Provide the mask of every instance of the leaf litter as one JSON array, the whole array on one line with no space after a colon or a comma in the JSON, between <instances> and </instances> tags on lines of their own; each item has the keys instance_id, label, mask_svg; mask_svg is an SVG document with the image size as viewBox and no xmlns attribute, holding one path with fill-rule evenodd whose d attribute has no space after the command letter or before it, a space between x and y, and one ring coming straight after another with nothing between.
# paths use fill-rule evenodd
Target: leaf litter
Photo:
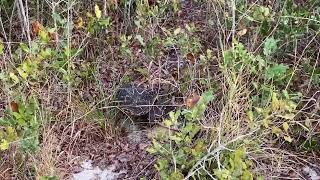
<instances>
[{"instance_id":1,"label":"leaf litter","mask_svg":"<svg viewBox=\"0 0 320 180\"><path fill-rule=\"evenodd\" d=\"M104 134L103 128L79 121L74 124L61 124L55 127L53 131L58 139L58 143L55 150L59 158L57 167L63 171L65 175L64 179L69 179L72 177L77 180L84 179L91 179L88 177L94 177L100 179L136 179L142 177L149 179L156 177L156 170L154 169L155 157L147 153L146 150L151 143L147 137L146 133L138 133L134 132L124 133L111 137L108 135Z\"/></svg>"}]
</instances>

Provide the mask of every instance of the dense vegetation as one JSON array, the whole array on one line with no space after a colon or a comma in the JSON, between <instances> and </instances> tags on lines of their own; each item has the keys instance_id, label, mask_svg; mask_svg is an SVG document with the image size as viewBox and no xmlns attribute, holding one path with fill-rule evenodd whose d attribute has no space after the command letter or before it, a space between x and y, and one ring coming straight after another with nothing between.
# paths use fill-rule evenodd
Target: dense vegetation
<instances>
[{"instance_id":1,"label":"dense vegetation","mask_svg":"<svg viewBox=\"0 0 320 180\"><path fill-rule=\"evenodd\" d=\"M75 173L76 161L91 159L97 165L108 166L115 156L120 157L138 149L140 159L124 163L119 168L127 171L123 178L148 179L274 179L283 177L303 179L320 178L320 0L274 0L266 1L232 0L228 1L182 0L163 1L143 0L48 1L0 0L0 168L0 179L68 179ZM150 87L158 87L169 93L175 108L155 124L132 125L132 118L121 111L117 106L114 95L119 86L128 83L135 83ZM137 131L149 137L128 138L132 131ZM146 161L138 171L130 169L126 166L139 166L138 161ZM136 145L131 145L132 141L137 141Z\"/></svg>"}]
</instances>

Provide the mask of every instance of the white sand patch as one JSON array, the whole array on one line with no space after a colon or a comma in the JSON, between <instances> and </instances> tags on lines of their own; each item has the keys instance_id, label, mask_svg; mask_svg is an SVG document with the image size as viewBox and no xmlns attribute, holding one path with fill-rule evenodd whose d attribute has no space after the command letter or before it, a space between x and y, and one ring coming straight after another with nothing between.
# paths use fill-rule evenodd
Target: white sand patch
<instances>
[{"instance_id":1,"label":"white sand patch","mask_svg":"<svg viewBox=\"0 0 320 180\"><path fill-rule=\"evenodd\" d=\"M87 161L84 161L81 166L83 169L81 172L73 174L73 180L112 180L117 179L117 177L121 174L126 172L122 171L121 171L117 173L112 171L116 169L115 168L114 166L110 166L103 170L102 170L98 167L93 167L92 165L92 161L91 160Z\"/></svg>"}]
</instances>

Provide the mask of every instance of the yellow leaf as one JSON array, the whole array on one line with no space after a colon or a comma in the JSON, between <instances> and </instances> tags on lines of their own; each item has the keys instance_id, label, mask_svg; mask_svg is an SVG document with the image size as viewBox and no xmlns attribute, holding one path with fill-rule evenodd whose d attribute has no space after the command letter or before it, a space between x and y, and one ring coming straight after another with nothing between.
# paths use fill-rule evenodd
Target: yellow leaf
<instances>
[{"instance_id":1,"label":"yellow leaf","mask_svg":"<svg viewBox=\"0 0 320 180\"><path fill-rule=\"evenodd\" d=\"M40 30L38 34L39 34L41 40L45 42L47 42L49 39L48 32L44 31L45 30Z\"/></svg>"},{"instance_id":2,"label":"yellow leaf","mask_svg":"<svg viewBox=\"0 0 320 180\"><path fill-rule=\"evenodd\" d=\"M286 107L286 101L282 100L279 101L279 106L280 112L284 112L287 108Z\"/></svg>"},{"instance_id":3,"label":"yellow leaf","mask_svg":"<svg viewBox=\"0 0 320 180\"><path fill-rule=\"evenodd\" d=\"M276 115L276 117L278 117L288 120L293 120L295 116L295 114L289 113L288 114L280 115Z\"/></svg>"},{"instance_id":4,"label":"yellow leaf","mask_svg":"<svg viewBox=\"0 0 320 180\"><path fill-rule=\"evenodd\" d=\"M282 130L280 128L276 127L272 127L272 132L274 135L275 133L278 138L282 132Z\"/></svg>"},{"instance_id":5,"label":"yellow leaf","mask_svg":"<svg viewBox=\"0 0 320 180\"><path fill-rule=\"evenodd\" d=\"M78 29L82 28L84 23L82 18L80 17L79 17L75 25L76 29Z\"/></svg>"},{"instance_id":6,"label":"yellow leaf","mask_svg":"<svg viewBox=\"0 0 320 180\"><path fill-rule=\"evenodd\" d=\"M9 76L13 81L15 84L19 83L19 79L14 73L10 72L9 75Z\"/></svg>"},{"instance_id":7,"label":"yellow leaf","mask_svg":"<svg viewBox=\"0 0 320 180\"><path fill-rule=\"evenodd\" d=\"M269 128L270 120L269 122L268 118L266 118L262 120L263 124L265 128Z\"/></svg>"},{"instance_id":8,"label":"yellow leaf","mask_svg":"<svg viewBox=\"0 0 320 180\"><path fill-rule=\"evenodd\" d=\"M237 32L237 35L241 37L242 36L246 34L247 33L247 29L245 29L247 28L243 29Z\"/></svg>"},{"instance_id":9,"label":"yellow leaf","mask_svg":"<svg viewBox=\"0 0 320 180\"><path fill-rule=\"evenodd\" d=\"M297 104L291 101L290 100L287 104L286 109L287 107L287 110L291 112L292 111L296 109L297 108Z\"/></svg>"},{"instance_id":10,"label":"yellow leaf","mask_svg":"<svg viewBox=\"0 0 320 180\"><path fill-rule=\"evenodd\" d=\"M93 16L91 13L87 12L86 15L88 18L92 18Z\"/></svg>"},{"instance_id":11,"label":"yellow leaf","mask_svg":"<svg viewBox=\"0 0 320 180\"><path fill-rule=\"evenodd\" d=\"M279 109L279 101L277 97L277 95L274 91L272 94L272 110L275 111Z\"/></svg>"},{"instance_id":12,"label":"yellow leaf","mask_svg":"<svg viewBox=\"0 0 320 180\"><path fill-rule=\"evenodd\" d=\"M207 58L210 59L211 59L213 55L212 56L213 52L213 51L209 49L206 50Z\"/></svg>"},{"instance_id":13,"label":"yellow leaf","mask_svg":"<svg viewBox=\"0 0 320 180\"><path fill-rule=\"evenodd\" d=\"M8 149L10 144L7 140L3 139L2 138L2 142L0 144L0 150L2 150L3 151Z\"/></svg>"},{"instance_id":14,"label":"yellow leaf","mask_svg":"<svg viewBox=\"0 0 320 180\"><path fill-rule=\"evenodd\" d=\"M17 135L16 131L13 129L15 128L13 128L9 126L9 127L6 128L7 139L6 137L6 139L11 142L16 140L18 138Z\"/></svg>"},{"instance_id":15,"label":"yellow leaf","mask_svg":"<svg viewBox=\"0 0 320 180\"><path fill-rule=\"evenodd\" d=\"M164 123L166 127L168 127L172 126L172 121L168 120L165 120Z\"/></svg>"},{"instance_id":16,"label":"yellow leaf","mask_svg":"<svg viewBox=\"0 0 320 180\"><path fill-rule=\"evenodd\" d=\"M284 122L282 125L285 132L288 133L289 126L287 122Z\"/></svg>"},{"instance_id":17,"label":"yellow leaf","mask_svg":"<svg viewBox=\"0 0 320 180\"><path fill-rule=\"evenodd\" d=\"M252 122L254 118L253 113L252 111L248 111L247 113L248 119L251 123Z\"/></svg>"},{"instance_id":18,"label":"yellow leaf","mask_svg":"<svg viewBox=\"0 0 320 180\"><path fill-rule=\"evenodd\" d=\"M284 138L287 142L291 143L292 142L292 138L289 136L284 136Z\"/></svg>"},{"instance_id":19,"label":"yellow leaf","mask_svg":"<svg viewBox=\"0 0 320 180\"><path fill-rule=\"evenodd\" d=\"M19 74L23 79L27 79L28 75L28 73L27 73L22 69L21 68L17 68L17 70Z\"/></svg>"},{"instance_id":20,"label":"yellow leaf","mask_svg":"<svg viewBox=\"0 0 320 180\"><path fill-rule=\"evenodd\" d=\"M95 8L95 14L98 19L102 18L101 17L101 11L98 5L96 3Z\"/></svg>"},{"instance_id":21,"label":"yellow leaf","mask_svg":"<svg viewBox=\"0 0 320 180\"><path fill-rule=\"evenodd\" d=\"M258 107L254 107L257 112L257 113L261 114L265 111L263 109Z\"/></svg>"},{"instance_id":22,"label":"yellow leaf","mask_svg":"<svg viewBox=\"0 0 320 180\"><path fill-rule=\"evenodd\" d=\"M178 28L174 30L174 35L178 35L181 31L181 28Z\"/></svg>"},{"instance_id":23,"label":"yellow leaf","mask_svg":"<svg viewBox=\"0 0 320 180\"><path fill-rule=\"evenodd\" d=\"M24 71L26 72L30 69L29 62L31 61L26 60L26 62L25 60L19 68L20 70L20 68ZM30 63L30 64L31 64L32 63Z\"/></svg>"}]
</instances>

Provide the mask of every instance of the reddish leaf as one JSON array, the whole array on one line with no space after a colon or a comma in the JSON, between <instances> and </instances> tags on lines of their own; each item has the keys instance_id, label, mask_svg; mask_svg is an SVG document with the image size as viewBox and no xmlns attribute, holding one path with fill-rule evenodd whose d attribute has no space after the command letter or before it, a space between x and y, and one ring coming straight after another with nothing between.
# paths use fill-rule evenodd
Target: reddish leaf
<instances>
[{"instance_id":1,"label":"reddish leaf","mask_svg":"<svg viewBox=\"0 0 320 180\"><path fill-rule=\"evenodd\" d=\"M16 102L12 101L10 104L11 110L13 112L19 112L18 104Z\"/></svg>"},{"instance_id":2,"label":"reddish leaf","mask_svg":"<svg viewBox=\"0 0 320 180\"><path fill-rule=\"evenodd\" d=\"M188 53L187 56L188 61L192 62L190 63L195 63L195 57L192 53Z\"/></svg>"},{"instance_id":3,"label":"reddish leaf","mask_svg":"<svg viewBox=\"0 0 320 180\"><path fill-rule=\"evenodd\" d=\"M157 5L157 1L155 0L148 0L148 2L149 6L153 6Z\"/></svg>"},{"instance_id":4,"label":"reddish leaf","mask_svg":"<svg viewBox=\"0 0 320 180\"><path fill-rule=\"evenodd\" d=\"M188 108L192 108L193 107L197 104L200 99L200 96L196 94L192 94L194 95L188 97L186 101L186 104Z\"/></svg>"},{"instance_id":5,"label":"reddish leaf","mask_svg":"<svg viewBox=\"0 0 320 180\"><path fill-rule=\"evenodd\" d=\"M42 28L42 26L38 20L37 20L33 22L32 25L32 32L34 36L35 36L39 33Z\"/></svg>"}]
</instances>

